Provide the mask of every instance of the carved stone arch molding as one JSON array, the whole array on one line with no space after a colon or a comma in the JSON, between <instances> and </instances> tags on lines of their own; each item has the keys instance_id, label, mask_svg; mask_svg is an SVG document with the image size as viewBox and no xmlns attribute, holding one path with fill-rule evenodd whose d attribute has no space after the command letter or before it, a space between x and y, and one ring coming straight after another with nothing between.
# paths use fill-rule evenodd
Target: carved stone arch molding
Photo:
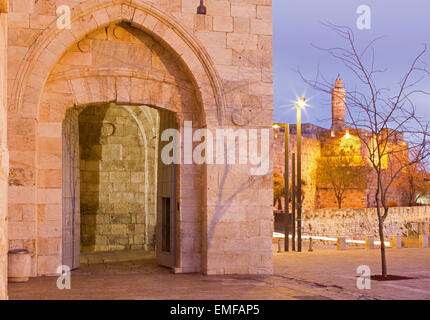
<instances>
[{"instance_id":1,"label":"carved stone arch molding","mask_svg":"<svg viewBox=\"0 0 430 320\"><path fill-rule=\"evenodd\" d=\"M190 33L175 19L159 9L151 2L140 0L88 0L73 8L72 9L71 29L58 29L55 21L43 31L28 51L18 71L17 77L11 90L12 94L9 103L9 113L20 113L27 116L38 117L40 101L43 89L51 71L61 56L70 46L84 38L90 32L113 23L124 21L150 34L171 48L183 61L191 73L197 89L197 94L202 106L203 117L207 126L222 126L225 121L225 100L222 84L214 65L205 49L194 36Z\"/></svg>"},{"instance_id":2,"label":"carved stone arch molding","mask_svg":"<svg viewBox=\"0 0 430 320\"><path fill-rule=\"evenodd\" d=\"M74 105L81 107L90 104L97 104L113 102L124 105L144 105L155 106L175 112L195 112L192 108L195 95L195 89L188 82L168 77L168 75L160 74L153 72L139 71L126 68L96 68L89 67L82 69L73 69L51 75L46 82L38 110L38 119L43 121L43 115L53 107L52 101L50 95L46 95L46 90L52 86L61 87L71 94L55 103L62 106L61 118L63 118L66 109ZM153 88L160 88L160 85L164 94L155 94ZM179 97L179 91L183 94Z\"/></svg>"}]
</instances>

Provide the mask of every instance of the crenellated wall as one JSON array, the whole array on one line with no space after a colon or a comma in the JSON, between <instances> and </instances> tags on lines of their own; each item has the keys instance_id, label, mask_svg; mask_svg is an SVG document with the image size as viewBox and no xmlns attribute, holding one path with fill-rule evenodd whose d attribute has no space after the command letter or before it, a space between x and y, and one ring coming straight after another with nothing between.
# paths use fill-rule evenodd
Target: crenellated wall
<instances>
[{"instance_id":1,"label":"crenellated wall","mask_svg":"<svg viewBox=\"0 0 430 320\"><path fill-rule=\"evenodd\" d=\"M315 208L317 205L318 196L317 192L315 179L316 175L316 162L320 155L321 148L320 141L314 138L303 136L302 139L302 180L306 183L303 187L304 197L303 208L308 209ZM285 145L284 140L285 138L284 131L280 131L273 141L274 154L273 155L273 162L274 170L281 174L283 177L284 173L284 155ZM292 159L292 152L296 153L297 143L297 136L294 134L290 134L290 142L289 146L290 150L290 160L289 164L290 176L290 183L291 185ZM297 162L297 155L296 160Z\"/></svg>"}]
</instances>

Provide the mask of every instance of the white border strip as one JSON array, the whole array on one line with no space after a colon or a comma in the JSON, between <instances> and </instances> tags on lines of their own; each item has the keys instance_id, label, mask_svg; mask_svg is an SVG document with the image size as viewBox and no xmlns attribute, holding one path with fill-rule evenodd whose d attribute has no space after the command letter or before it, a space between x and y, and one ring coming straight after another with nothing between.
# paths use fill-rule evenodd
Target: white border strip
<instances>
[{"instance_id":1,"label":"white border strip","mask_svg":"<svg viewBox=\"0 0 430 320\"><path fill-rule=\"evenodd\" d=\"M320 236L310 236L302 235L301 239L307 239L311 238L317 240L321 240L328 241L337 242L337 238L326 237ZM365 244L365 240L358 240L346 239L346 243ZM273 234L273 238L285 238L285 235L281 233L274 232ZM391 244L389 241L385 241L385 246L390 248ZM380 245L382 243L379 241L374 241L375 246L376 245ZM289 239L292 239L292 235L289 235Z\"/></svg>"}]
</instances>

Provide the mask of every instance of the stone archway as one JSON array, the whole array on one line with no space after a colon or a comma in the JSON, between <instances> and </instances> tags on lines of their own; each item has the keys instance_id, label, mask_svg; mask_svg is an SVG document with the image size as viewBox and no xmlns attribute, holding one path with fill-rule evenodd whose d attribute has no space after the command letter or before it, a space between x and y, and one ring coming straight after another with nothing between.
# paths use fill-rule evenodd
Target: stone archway
<instances>
[{"instance_id":1,"label":"stone archway","mask_svg":"<svg viewBox=\"0 0 430 320\"><path fill-rule=\"evenodd\" d=\"M114 103L134 106L147 105L176 113L180 130L184 120L192 120L195 128L270 128L272 117L273 85L271 78L271 18L268 10L260 22L249 16L249 28L234 28L232 32L218 31L212 21L216 15L232 21L232 1L224 1L222 8L216 8L205 17L195 14L195 9L188 1L178 2L169 11L170 1L124 0L87 0L72 8L71 29L57 29L55 6L51 1L28 2L31 6L24 9L34 16L38 26L17 27L11 33L8 55L11 76L8 80L8 140L10 153L9 200L9 248L27 248L32 256L32 276L55 274L61 260L61 253L62 165L61 125L67 109L93 104ZM270 273L272 269L271 238L271 173L261 177L249 176L250 165L203 164L180 166L179 220L178 233L180 237L177 272L200 271L211 274L236 273ZM174 75L168 69L161 73L145 70L138 63L132 66L93 65L90 40L103 40L97 32L120 25L145 34L171 54L171 59L186 74L185 79ZM122 31L112 31L112 41L124 35ZM241 58L242 53L259 61L255 64ZM72 64L61 61L67 55ZM83 64L72 65L80 59ZM130 43L125 38L120 43ZM258 188L258 198L253 197ZM77 3L71 0L64 3ZM135 57L126 60L134 61Z\"/></svg>"},{"instance_id":2,"label":"stone archway","mask_svg":"<svg viewBox=\"0 0 430 320\"><path fill-rule=\"evenodd\" d=\"M10 82L8 104L11 127L24 125L29 127L25 137L30 149L37 151L34 158L26 153L21 156L26 158L24 164L28 180L14 189L13 195L25 193L26 201L34 204L31 210L46 217L53 218L53 221L43 221L30 229L34 239L31 243L33 257L32 262L32 275L55 273L59 260L58 251L49 248L61 247L60 243L61 227L58 223L58 217L52 217L61 207L61 191L58 181L62 179L56 170L61 169L60 122L64 117L65 110L73 105L110 102L137 104L148 104L159 107L169 109L169 105L150 94L151 99L139 97L138 90L130 91L135 87L159 86L160 75L152 75L129 70L112 70L107 69L70 71L52 73L55 66L67 49L75 45L82 51L86 50L86 36L100 28L104 28L111 24L125 22L149 35L174 54L176 59L186 70L197 101L199 105L200 125L215 127L223 124L225 100L221 83L214 65L206 51L196 38L171 16L165 13L152 3L142 0L131 1L125 0L95 1L89 0L72 8L71 29L58 29L55 20L40 33L37 40L28 49L19 67L15 79ZM188 261L179 268L183 271L201 271L201 256L191 251L185 253L179 260ZM55 96L55 88L72 88L73 92L58 92L56 104L52 104L48 112L43 107L43 94ZM107 96L100 96L101 88L112 86L112 78L116 78L114 88ZM169 85L169 81L163 81L162 88L182 88L176 81ZM185 113L178 118L180 122L192 118L192 113ZM42 246L44 250L36 250L36 246ZM11 159L22 164L21 159ZM73 101L66 100L69 94Z\"/></svg>"},{"instance_id":3,"label":"stone archway","mask_svg":"<svg viewBox=\"0 0 430 320\"><path fill-rule=\"evenodd\" d=\"M74 269L79 267L81 252L88 258L95 254L99 256L105 255L110 251L136 251L131 254L154 251L155 230L157 222L157 206L158 154L160 115L156 109L146 106L129 106L111 103L68 109L62 125L62 209L62 264Z\"/></svg>"},{"instance_id":4,"label":"stone archway","mask_svg":"<svg viewBox=\"0 0 430 320\"><path fill-rule=\"evenodd\" d=\"M193 36L188 32L173 18L157 8L154 4L141 0L130 1L126 0L103 0L94 5L94 1L89 0L72 9L71 29L58 29L55 20L49 27L43 31L38 40L28 51L19 69L17 78L12 89L12 97L9 101L9 112L33 115L38 115L39 101L43 88L53 67L58 60L68 47L77 42L82 40L86 35L99 28L109 24L125 21L151 35L172 49L184 63L191 73L195 84L199 89L199 95L203 108L206 124L219 125L223 123L224 119L225 98L223 93L222 84L211 60L206 51Z\"/></svg>"},{"instance_id":5,"label":"stone archway","mask_svg":"<svg viewBox=\"0 0 430 320\"><path fill-rule=\"evenodd\" d=\"M191 120L198 126L219 124L221 120L217 117L222 110L217 105L213 90L204 90L203 86L210 82L199 60L192 60L190 68L184 61L188 59L184 53L180 56L172 49L164 39L172 39L167 28L163 33L163 40L160 40L156 32L143 32L140 28L136 28L137 22L125 23L123 19L115 23L104 24L79 38L79 42L71 42L70 46L58 53L59 57L54 59L51 51L42 50L33 60L26 72L24 83L15 96L18 109L14 111L12 106L11 112L19 111L22 116L35 116L38 120L36 130L36 174L38 178L36 190L36 208L41 220L40 226L44 230L37 236L37 242L52 247L61 243L62 230L61 219L58 214L64 203L61 183L62 157L62 147L61 126L67 110L73 106L114 102L121 105L148 105L171 111L176 113L180 128L184 120ZM194 222L186 222L191 231L186 234L188 238L178 244L178 270L185 272L201 271L201 243L202 233L200 219L204 189L200 181L189 185L180 186L180 190L190 194L180 201L181 205ZM58 252L41 250L33 261L35 274L53 274L61 263L61 256ZM123 63L132 60L127 54L134 54L149 50L153 68L148 69L139 61L131 66ZM200 180L202 168L193 165L186 170L180 170L180 181ZM134 18L141 14L140 8L119 4L123 15L129 7L136 12ZM108 57L108 52L115 53L128 51L122 59ZM41 60L49 55L49 61L56 61L55 65L48 66ZM64 40L61 32L50 43L58 43ZM91 10L87 13L93 20L98 11ZM126 50L127 46L140 46L138 50ZM145 13L145 21L151 21L152 14ZM80 28L86 30L88 25L76 18L82 24ZM50 70L45 82L43 74L46 70ZM44 84L39 95L39 82ZM113 6L109 6L101 10L108 10ZM196 79L200 79L198 89ZM34 46L30 51L36 52ZM155 23L161 28L161 23ZM144 53L140 58L145 59Z\"/></svg>"}]
</instances>

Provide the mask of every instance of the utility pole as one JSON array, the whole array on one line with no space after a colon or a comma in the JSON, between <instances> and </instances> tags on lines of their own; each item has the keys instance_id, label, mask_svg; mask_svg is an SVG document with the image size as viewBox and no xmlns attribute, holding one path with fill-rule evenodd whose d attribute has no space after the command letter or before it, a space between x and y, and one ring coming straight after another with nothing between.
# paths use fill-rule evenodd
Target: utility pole
<instances>
[{"instance_id":1,"label":"utility pole","mask_svg":"<svg viewBox=\"0 0 430 320\"><path fill-rule=\"evenodd\" d=\"M295 237L296 239L295 217L296 211L295 207L296 199L295 195L296 191L296 177L295 179L296 168L295 153L292 153L292 203L292 250L295 251L296 249L296 244Z\"/></svg>"},{"instance_id":2,"label":"utility pole","mask_svg":"<svg viewBox=\"0 0 430 320\"><path fill-rule=\"evenodd\" d=\"M285 202L284 210L285 214L285 229L284 236L285 234L284 243L284 250L289 252L289 231L290 225L289 202L289 124L285 124L285 139L284 144L285 142L284 153L284 170Z\"/></svg>"},{"instance_id":3,"label":"utility pole","mask_svg":"<svg viewBox=\"0 0 430 320\"><path fill-rule=\"evenodd\" d=\"M301 98L297 104L297 187L298 185L297 194L297 222L298 244L298 252L302 251L301 227L302 200L301 187L302 184L301 181L301 109L305 106L305 102L306 102L305 98Z\"/></svg>"}]
</instances>

